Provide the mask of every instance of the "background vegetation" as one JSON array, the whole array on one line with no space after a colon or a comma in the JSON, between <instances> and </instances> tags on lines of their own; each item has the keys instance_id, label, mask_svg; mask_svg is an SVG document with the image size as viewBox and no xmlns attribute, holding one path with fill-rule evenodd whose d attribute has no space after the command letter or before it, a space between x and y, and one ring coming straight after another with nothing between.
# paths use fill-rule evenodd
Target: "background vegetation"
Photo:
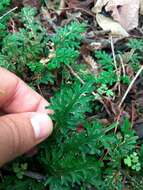
<instances>
[{"instance_id":1,"label":"background vegetation","mask_svg":"<svg viewBox=\"0 0 143 190\"><path fill-rule=\"evenodd\" d=\"M142 131L138 129L143 125L139 122L142 115L142 107L137 91L142 92L142 73L137 82L129 93L125 100L122 99L128 87L142 66L141 66L143 50L143 41L139 35L114 41L110 38L105 37L104 43L102 42L103 34L98 27L94 34L94 38L89 36L94 30L91 25L92 18L86 19L87 13L79 17L75 15L70 19L67 18L67 12L60 13L60 17L57 13L49 12L57 18L50 21L45 1L42 2L42 8L23 5L14 11L5 15L12 7L11 0L1 0L0 5L0 66L8 69L14 72L32 87L40 93L51 103L51 107L55 113L52 117L54 124L54 131L51 137L38 147L38 153L31 158L24 156L5 166L1 171L1 179L0 190L24 190L28 189L35 190L71 190L75 189L80 190L123 190L128 189L139 190L143 189L143 158ZM95 47L95 34L98 42ZM55 3L55 10L59 3ZM114 44L114 51L110 46ZM136 114L132 115L134 109Z\"/></svg>"}]
</instances>

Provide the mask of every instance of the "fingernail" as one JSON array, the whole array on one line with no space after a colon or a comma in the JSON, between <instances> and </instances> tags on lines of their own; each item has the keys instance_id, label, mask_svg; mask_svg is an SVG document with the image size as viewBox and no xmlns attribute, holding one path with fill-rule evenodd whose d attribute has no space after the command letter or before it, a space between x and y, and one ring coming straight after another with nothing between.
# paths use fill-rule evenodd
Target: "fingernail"
<instances>
[{"instance_id":1,"label":"fingernail","mask_svg":"<svg viewBox=\"0 0 143 190\"><path fill-rule=\"evenodd\" d=\"M31 123L34 131L35 137L37 140L40 139L44 139L46 138L51 134L53 126L52 122L49 116L45 114L38 113L34 115L31 119Z\"/></svg>"}]
</instances>

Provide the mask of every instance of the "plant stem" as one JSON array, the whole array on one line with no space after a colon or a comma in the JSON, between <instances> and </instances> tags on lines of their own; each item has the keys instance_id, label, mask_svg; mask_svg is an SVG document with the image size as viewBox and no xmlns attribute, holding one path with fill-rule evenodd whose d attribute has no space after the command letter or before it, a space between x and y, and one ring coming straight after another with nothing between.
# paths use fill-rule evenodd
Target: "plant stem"
<instances>
[{"instance_id":1,"label":"plant stem","mask_svg":"<svg viewBox=\"0 0 143 190\"><path fill-rule=\"evenodd\" d=\"M115 50L113 42L113 40L112 35L110 38L111 48L114 62L114 65L117 73L118 68L117 67L117 63L116 59Z\"/></svg>"},{"instance_id":2,"label":"plant stem","mask_svg":"<svg viewBox=\"0 0 143 190\"><path fill-rule=\"evenodd\" d=\"M0 21L2 19L9 14L19 8L17 7L14 8L10 10L0 17Z\"/></svg>"},{"instance_id":3,"label":"plant stem","mask_svg":"<svg viewBox=\"0 0 143 190\"><path fill-rule=\"evenodd\" d=\"M121 108L121 107L129 92L134 84L138 77L141 73L143 70L143 66L140 67L142 68L140 68L131 82L124 95L122 98L120 103L119 104L119 108Z\"/></svg>"}]
</instances>

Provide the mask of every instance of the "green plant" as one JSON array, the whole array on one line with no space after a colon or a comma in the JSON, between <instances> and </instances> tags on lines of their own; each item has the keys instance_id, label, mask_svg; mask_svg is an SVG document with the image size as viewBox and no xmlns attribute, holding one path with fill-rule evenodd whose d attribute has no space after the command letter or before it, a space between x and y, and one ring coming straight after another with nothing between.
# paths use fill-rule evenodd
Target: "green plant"
<instances>
[{"instance_id":1,"label":"green plant","mask_svg":"<svg viewBox=\"0 0 143 190\"><path fill-rule=\"evenodd\" d=\"M18 190L20 189L23 190L29 189L34 190L40 190L44 189L44 185L41 183L43 182L39 183L34 181L36 180L28 179L23 178L22 180L18 179L15 178L15 176L11 176L9 177L5 177L3 182L0 186L2 190L11 190L9 189Z\"/></svg>"},{"instance_id":2,"label":"green plant","mask_svg":"<svg viewBox=\"0 0 143 190\"><path fill-rule=\"evenodd\" d=\"M136 180L138 176L142 177L140 172L143 166L143 149L140 145L140 142L130 122L126 117L118 115L118 110L116 115L108 116L104 110L104 106L108 108L109 104L113 100L113 107L109 107L114 109L114 103L116 106L117 90L116 86L123 87L123 92L130 83L133 77L126 72L128 64L131 60L131 66L137 69L140 64L142 48L142 40L136 40L130 41L126 46L128 52L133 51L133 56L128 58L128 62L123 65L126 68L121 68L118 55L116 60L113 59L113 55L107 51L103 50L92 52L93 58L97 62L98 70L96 75L92 73L87 65L80 60L81 46L86 43L84 42L87 25L76 20L70 22L66 25L62 27L58 26L51 33L47 33L47 24L43 23L41 19L41 12L32 7L25 7L11 17L19 23L15 22L16 31L9 32L7 27L8 17L5 18L0 25L0 39L3 39L0 43L0 66L4 67L14 72L22 78L34 88L46 91L46 97L50 103L50 108L54 110L54 115L51 116L54 122L54 130L50 138L39 146L38 153L32 159L26 157L20 158L6 167L6 171L9 171L8 175L3 174L2 181L0 185L0 190L23 190L27 189L36 190L43 190L47 189L52 190L89 190L94 187L97 190L123 190L125 184L131 188L142 187L141 184L136 184ZM108 105L102 105L103 100L107 100ZM107 117L108 122L103 124ZM37 179L37 176L43 177ZM103 113L102 117L99 113Z\"/></svg>"},{"instance_id":3,"label":"green plant","mask_svg":"<svg viewBox=\"0 0 143 190\"><path fill-rule=\"evenodd\" d=\"M0 5L0 12L2 12L6 9L9 4L10 6L11 0L1 0Z\"/></svg>"},{"instance_id":4,"label":"green plant","mask_svg":"<svg viewBox=\"0 0 143 190\"><path fill-rule=\"evenodd\" d=\"M54 70L58 68L63 67L64 64L68 65L74 63L80 53L78 51L80 42L83 38L82 34L85 30L85 24L81 24L79 23L73 22L69 25L62 28L58 29L55 35L51 37L47 35L46 31L44 27L39 20L35 20L36 9L28 7L25 8L23 8L19 16L19 18L24 26L24 28L19 28L19 32L16 32L12 34L8 34L3 40L2 45L2 49L0 55L0 65L9 69L13 71L17 71L23 69L23 72L27 68L29 68L31 72L35 75L34 79L37 78L34 82L38 84L42 83L46 84L50 82L50 83L54 83L54 76L51 70ZM50 44L52 40L52 50L49 48ZM16 73L21 76L21 73ZM41 60L41 56L43 57Z\"/></svg>"},{"instance_id":5,"label":"green plant","mask_svg":"<svg viewBox=\"0 0 143 190\"><path fill-rule=\"evenodd\" d=\"M136 152L133 152L133 154L131 154L124 159L124 163L129 167L130 167L134 170L139 171L141 170L141 165L139 161L139 158Z\"/></svg>"},{"instance_id":6,"label":"green plant","mask_svg":"<svg viewBox=\"0 0 143 190\"><path fill-rule=\"evenodd\" d=\"M98 59L98 63L102 66L102 68L108 71L112 71L114 69L113 60L113 59L110 54L108 54L104 51L98 51L95 53L95 57Z\"/></svg>"},{"instance_id":7,"label":"green plant","mask_svg":"<svg viewBox=\"0 0 143 190\"><path fill-rule=\"evenodd\" d=\"M114 97L114 94L112 90L108 89L107 85L103 83L101 86L101 88L100 86L97 90L97 92L95 97L97 100L104 96L110 98Z\"/></svg>"},{"instance_id":8,"label":"green plant","mask_svg":"<svg viewBox=\"0 0 143 190\"><path fill-rule=\"evenodd\" d=\"M131 56L129 61L131 61L131 65L134 70L137 71L139 69L140 65L140 61L142 60L142 56L141 55L143 51L143 40L134 39L130 39L127 45L131 50L132 52L133 50L133 55Z\"/></svg>"},{"instance_id":9,"label":"green plant","mask_svg":"<svg viewBox=\"0 0 143 190\"><path fill-rule=\"evenodd\" d=\"M81 35L84 31L85 33L85 24L81 24L74 22L67 26L66 26L63 28L58 29L57 32L51 39L53 43L53 47L54 49L52 52L52 54L54 54L53 58L50 60L49 61L48 65L48 69L52 69L59 68L61 65L62 64L68 65L74 63L79 55L79 51L78 51L80 46L79 46L82 39L83 39L83 35Z\"/></svg>"},{"instance_id":10,"label":"green plant","mask_svg":"<svg viewBox=\"0 0 143 190\"><path fill-rule=\"evenodd\" d=\"M138 50L143 51L142 46L143 48L143 40L141 39L142 40L136 39L129 39L129 40L128 44L127 44L129 48L136 50Z\"/></svg>"},{"instance_id":11,"label":"green plant","mask_svg":"<svg viewBox=\"0 0 143 190\"><path fill-rule=\"evenodd\" d=\"M98 76L98 77L95 78L95 81L98 87L99 85L101 86L97 88L97 98L99 98L99 96L104 95L110 98L114 96L114 92L109 88L118 81L117 74L116 75L116 70L113 59L110 54L105 53L107 52L101 51L97 51L95 54L95 56L98 61L101 71Z\"/></svg>"},{"instance_id":12,"label":"green plant","mask_svg":"<svg viewBox=\"0 0 143 190\"><path fill-rule=\"evenodd\" d=\"M7 17L3 17L3 15L6 11L8 7L10 4L11 0L1 0L0 5L0 47L2 43L2 39L8 34L7 29L7 23L9 19L8 15Z\"/></svg>"},{"instance_id":13,"label":"green plant","mask_svg":"<svg viewBox=\"0 0 143 190\"><path fill-rule=\"evenodd\" d=\"M27 163L22 164L16 163L14 163L13 166L13 170L16 175L18 179L23 179L23 175L25 174L25 170L26 171L28 166Z\"/></svg>"},{"instance_id":14,"label":"green plant","mask_svg":"<svg viewBox=\"0 0 143 190\"><path fill-rule=\"evenodd\" d=\"M11 33L13 34L8 34L3 40L2 44L2 48L0 56L0 65L10 69L13 70L18 70L20 66L18 65L22 65L24 70L24 67L30 62L35 62L39 61L39 57L43 51L43 47L46 42L45 41L42 43L45 33L45 31L37 20L37 23L34 18L35 13L36 15L36 10L31 8L24 8L21 12L20 18L23 23L26 27L23 29L19 29L19 32Z\"/></svg>"}]
</instances>

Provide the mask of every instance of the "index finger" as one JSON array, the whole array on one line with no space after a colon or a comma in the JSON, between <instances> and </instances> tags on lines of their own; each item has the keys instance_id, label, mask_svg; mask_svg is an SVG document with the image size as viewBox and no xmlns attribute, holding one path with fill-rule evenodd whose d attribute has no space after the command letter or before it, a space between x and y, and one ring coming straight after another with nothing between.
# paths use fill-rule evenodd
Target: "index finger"
<instances>
[{"instance_id":1,"label":"index finger","mask_svg":"<svg viewBox=\"0 0 143 190\"><path fill-rule=\"evenodd\" d=\"M22 80L12 73L0 67L0 109L5 112L10 113L32 112L40 112L47 113L45 107L49 105L49 103L41 96L24 83Z\"/></svg>"}]
</instances>

